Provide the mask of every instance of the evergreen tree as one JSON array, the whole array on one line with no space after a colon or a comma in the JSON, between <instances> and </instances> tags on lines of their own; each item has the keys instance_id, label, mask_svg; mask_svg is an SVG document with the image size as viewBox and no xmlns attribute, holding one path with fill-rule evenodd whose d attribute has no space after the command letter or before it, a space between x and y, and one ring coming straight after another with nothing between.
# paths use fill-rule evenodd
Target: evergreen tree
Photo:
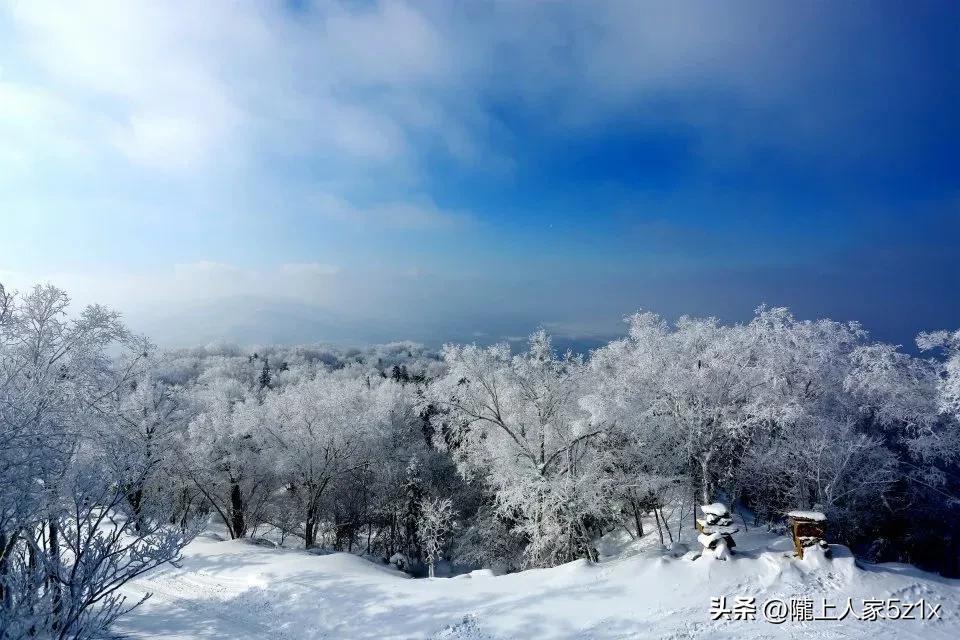
<instances>
[{"instance_id":1,"label":"evergreen tree","mask_svg":"<svg viewBox=\"0 0 960 640\"><path fill-rule=\"evenodd\" d=\"M424 495L423 479L421 474L420 463L416 456L412 456L405 472L404 492L405 496L404 510L402 516L404 531L404 543L405 551L408 556L420 555L419 550L420 546L417 534L421 511L421 502ZM415 548L417 552L413 554Z\"/></svg>"},{"instance_id":2,"label":"evergreen tree","mask_svg":"<svg viewBox=\"0 0 960 640\"><path fill-rule=\"evenodd\" d=\"M259 378L259 388L262 392L263 389L271 387L271 374L269 366L269 359L264 356L263 366Z\"/></svg>"}]
</instances>

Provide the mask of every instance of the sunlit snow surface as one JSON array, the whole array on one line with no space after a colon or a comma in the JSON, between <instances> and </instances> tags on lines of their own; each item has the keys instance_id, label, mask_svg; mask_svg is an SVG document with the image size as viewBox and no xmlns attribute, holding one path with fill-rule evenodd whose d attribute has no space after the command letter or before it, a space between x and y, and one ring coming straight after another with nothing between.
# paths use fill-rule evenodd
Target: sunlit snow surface
<instances>
[{"instance_id":1,"label":"sunlit snow surface","mask_svg":"<svg viewBox=\"0 0 960 640\"><path fill-rule=\"evenodd\" d=\"M737 536L737 555L730 562L673 558L658 550L653 535L631 544L615 539L601 541L601 552L617 554L591 566L580 560L558 567L495 577L482 571L454 578L412 579L392 569L349 554L313 555L300 550L267 548L240 541L220 541L201 536L187 548L182 568L165 567L141 578L127 589L132 598L152 591L153 597L119 624L118 632L132 639L294 639L309 638L350 639L417 638L453 640L667 638L960 638L960 580L947 580L904 565L857 565L844 547L833 547L834 560L808 563L787 557L791 549L790 540L753 529ZM907 603L923 599L943 607L938 622L900 621L786 622L777 626L764 621L710 620L710 597L754 596L758 605L769 599L811 598L819 609L822 598L843 608L847 600L898 598Z\"/></svg>"}]
</instances>

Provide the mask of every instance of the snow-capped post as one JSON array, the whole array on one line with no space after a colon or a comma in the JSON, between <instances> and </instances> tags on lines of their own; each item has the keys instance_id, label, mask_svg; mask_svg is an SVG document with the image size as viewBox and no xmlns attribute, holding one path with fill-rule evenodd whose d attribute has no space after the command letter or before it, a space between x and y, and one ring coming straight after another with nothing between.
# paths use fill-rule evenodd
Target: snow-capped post
<instances>
[{"instance_id":1,"label":"snow-capped post","mask_svg":"<svg viewBox=\"0 0 960 640\"><path fill-rule=\"evenodd\" d=\"M697 529L700 533L698 540L706 551L712 552L715 558L722 560L728 560L732 549L736 546L731 534L737 533L739 529L733 525L733 520L726 505L722 503L714 503L700 506L704 517L696 520Z\"/></svg>"},{"instance_id":2,"label":"snow-capped post","mask_svg":"<svg viewBox=\"0 0 960 640\"><path fill-rule=\"evenodd\" d=\"M802 559L804 555L804 549L816 546L829 555L829 547L824 538L824 533L826 525L826 517L822 512L816 511L795 510L787 513L791 532L797 557Z\"/></svg>"}]
</instances>

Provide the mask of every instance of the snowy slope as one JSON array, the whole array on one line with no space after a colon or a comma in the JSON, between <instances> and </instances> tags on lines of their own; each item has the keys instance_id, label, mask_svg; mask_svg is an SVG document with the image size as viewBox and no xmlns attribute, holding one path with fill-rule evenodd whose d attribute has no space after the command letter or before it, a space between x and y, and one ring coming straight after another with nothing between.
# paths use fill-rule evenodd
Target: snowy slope
<instances>
[{"instance_id":1,"label":"snowy slope","mask_svg":"<svg viewBox=\"0 0 960 640\"><path fill-rule=\"evenodd\" d=\"M182 569L166 567L143 577L128 589L132 597L151 592L155 595L120 624L120 631L131 638L186 639L414 638L464 640L547 638L607 639L618 638L956 638L960 632L960 581L948 580L902 565L857 566L844 547L833 547L834 559L821 564L788 558L789 540L755 532L738 536L738 555L730 562L673 558L649 548L649 535L628 557L610 558L591 566L581 560L558 567L495 577L484 572L454 578L412 579L394 570L348 554L314 555L298 550L264 548L243 541L219 541L202 536L188 547ZM941 620L787 622L777 625L762 621L710 620L710 597L756 596L758 605L770 598L810 597L819 607L822 597L842 608L847 599L896 598L942 605Z\"/></svg>"}]
</instances>

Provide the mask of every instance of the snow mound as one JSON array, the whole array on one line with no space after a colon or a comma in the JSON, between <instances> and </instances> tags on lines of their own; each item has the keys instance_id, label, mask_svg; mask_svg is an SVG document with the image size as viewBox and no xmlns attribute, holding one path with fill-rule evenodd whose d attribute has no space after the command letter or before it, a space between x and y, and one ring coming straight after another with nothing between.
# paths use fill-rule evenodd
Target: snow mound
<instances>
[{"instance_id":1,"label":"snow mound","mask_svg":"<svg viewBox=\"0 0 960 640\"><path fill-rule=\"evenodd\" d=\"M803 557L801 561L809 567L817 569L829 569L832 563L827 550L818 545L805 548Z\"/></svg>"},{"instance_id":2,"label":"snow mound","mask_svg":"<svg viewBox=\"0 0 960 640\"><path fill-rule=\"evenodd\" d=\"M472 571L468 574L473 578L480 578L495 577L494 572L490 569L480 569Z\"/></svg>"},{"instance_id":3,"label":"snow mound","mask_svg":"<svg viewBox=\"0 0 960 640\"><path fill-rule=\"evenodd\" d=\"M468 579L479 579L495 577L495 573L489 569L480 569L478 570L474 570L467 573L452 576L451 579L459 580Z\"/></svg>"},{"instance_id":4,"label":"snow mound","mask_svg":"<svg viewBox=\"0 0 960 640\"><path fill-rule=\"evenodd\" d=\"M268 539L264 538L249 538L244 540L248 544L268 548L276 548L277 544Z\"/></svg>"},{"instance_id":5,"label":"snow mound","mask_svg":"<svg viewBox=\"0 0 960 640\"><path fill-rule=\"evenodd\" d=\"M490 635L482 630L475 615L467 615L459 622L445 627L440 631L432 636L431 640L496 640L494 636Z\"/></svg>"}]
</instances>

